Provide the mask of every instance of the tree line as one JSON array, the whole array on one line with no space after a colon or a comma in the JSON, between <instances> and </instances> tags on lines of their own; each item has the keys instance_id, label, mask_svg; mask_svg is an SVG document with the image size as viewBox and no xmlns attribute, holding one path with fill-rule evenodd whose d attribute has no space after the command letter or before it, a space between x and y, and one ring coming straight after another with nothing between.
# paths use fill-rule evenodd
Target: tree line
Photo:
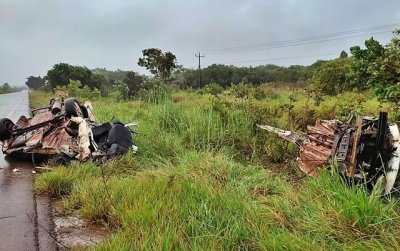
<instances>
[{"instance_id":1,"label":"tree line","mask_svg":"<svg viewBox=\"0 0 400 251\"><path fill-rule=\"evenodd\" d=\"M146 88L150 85L153 79L158 79L167 85L171 85L182 88L202 88L208 84L215 83L224 88L237 84L245 80L255 85L272 82L288 82L292 83L307 79L313 69L323 61L319 61L310 66L295 65L287 67L277 66L272 64L254 67L238 67L230 65L214 64L203 69L202 74L203 82L199 83L197 70L184 68L177 64L175 56L170 52L163 53L160 49L151 48L143 51L143 57L138 59L138 65L147 68L154 77L150 77L131 71L125 71L121 70L111 71L104 68L89 69L84 66L77 66L64 63L60 63L55 65L48 71L46 76L42 77L31 76L27 78L26 85L32 89L45 89L50 90L57 87L67 87L73 81L80 81L80 88L86 87L92 90L99 91L102 95L106 95L114 89L125 90L126 95L130 97L136 95L141 89Z\"/></svg>"},{"instance_id":2,"label":"tree line","mask_svg":"<svg viewBox=\"0 0 400 251\"><path fill-rule=\"evenodd\" d=\"M146 68L154 77L148 77L132 71L110 71L103 68L89 69L84 66L77 66L61 63L54 65L43 78L32 76L28 77L26 84L31 89L63 87L70 85L72 81L80 81L72 83L79 88L84 88L98 92L102 95L107 95L114 92L118 92L124 97L128 98L136 95L142 90L154 86L154 79L159 80L166 85L170 85L182 88L190 88L199 89L211 84L216 84L224 88L244 82L256 85L264 83L301 83L311 89L315 96L334 95L345 91L373 89L377 95L379 99L396 103L400 103L400 30L395 30L393 39L386 46L371 38L365 41L365 49L358 46L350 47L350 56L343 50L336 59L324 61L320 60L309 66L295 65L286 67L269 64L253 67L239 67L231 65L214 64L202 69L202 80L200 84L197 69L187 69L177 64L175 55L170 52L163 52L159 49L151 48L143 50L143 57L138 59L138 65Z\"/></svg>"}]
</instances>

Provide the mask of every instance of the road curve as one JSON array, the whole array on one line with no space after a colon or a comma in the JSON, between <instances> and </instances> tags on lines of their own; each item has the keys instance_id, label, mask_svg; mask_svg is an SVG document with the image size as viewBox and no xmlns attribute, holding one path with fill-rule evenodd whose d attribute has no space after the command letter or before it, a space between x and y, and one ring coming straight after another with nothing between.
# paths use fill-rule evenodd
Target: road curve
<instances>
[{"instance_id":1,"label":"road curve","mask_svg":"<svg viewBox=\"0 0 400 251\"><path fill-rule=\"evenodd\" d=\"M43 238L42 230L37 227L41 225L37 220L43 218L42 214L49 215L48 203L44 203L41 197L39 205L32 188L34 177L32 172L34 167L31 162L15 161L6 161L0 150L0 250L50 250L54 248L49 236L44 238L44 243L41 247L40 242ZM0 95L0 118L9 117L14 123L22 115L29 116L29 91L20 92ZM46 224L51 221L45 217ZM38 218L38 211L40 212Z\"/></svg>"}]
</instances>

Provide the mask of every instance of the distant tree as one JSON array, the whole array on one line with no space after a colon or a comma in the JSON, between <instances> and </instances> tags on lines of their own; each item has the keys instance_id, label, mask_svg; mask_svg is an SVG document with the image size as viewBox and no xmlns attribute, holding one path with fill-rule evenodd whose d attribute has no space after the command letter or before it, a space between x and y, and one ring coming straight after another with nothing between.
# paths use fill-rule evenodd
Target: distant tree
<instances>
[{"instance_id":1,"label":"distant tree","mask_svg":"<svg viewBox=\"0 0 400 251\"><path fill-rule=\"evenodd\" d=\"M348 57L348 53L346 51L342 50L340 54L339 58L347 58Z\"/></svg>"},{"instance_id":2,"label":"distant tree","mask_svg":"<svg viewBox=\"0 0 400 251\"><path fill-rule=\"evenodd\" d=\"M129 71L121 70L119 69L115 71L104 69L106 68L96 68L91 71L95 74L99 74L103 75L106 79L111 81L113 82L118 80L123 81L126 77L126 76Z\"/></svg>"},{"instance_id":3,"label":"distant tree","mask_svg":"<svg viewBox=\"0 0 400 251\"><path fill-rule=\"evenodd\" d=\"M115 81L112 88L110 92L110 96L116 100L128 99L129 95L129 89L126 83L123 82L119 80Z\"/></svg>"},{"instance_id":4,"label":"distant tree","mask_svg":"<svg viewBox=\"0 0 400 251\"><path fill-rule=\"evenodd\" d=\"M344 91L351 90L352 86L349 80L348 75L350 71L350 58L343 58L341 59L337 59L325 62L315 69L312 79L311 80L313 91L320 94L329 95L335 95Z\"/></svg>"},{"instance_id":5,"label":"distant tree","mask_svg":"<svg viewBox=\"0 0 400 251\"><path fill-rule=\"evenodd\" d=\"M90 81L90 85L86 85L84 86L89 86L93 89L96 89L101 91L102 95L106 95L109 90L111 89L112 85L111 81L106 78L103 74L99 73L94 73L91 78Z\"/></svg>"},{"instance_id":6,"label":"distant tree","mask_svg":"<svg viewBox=\"0 0 400 251\"><path fill-rule=\"evenodd\" d=\"M141 88L142 88L144 80L144 77L140 75L137 73L131 71L129 72L128 72L126 77L123 81L127 86L129 90L129 96L131 96L136 95Z\"/></svg>"},{"instance_id":7,"label":"distant tree","mask_svg":"<svg viewBox=\"0 0 400 251\"><path fill-rule=\"evenodd\" d=\"M216 83L225 88L229 87L233 84L237 84L241 82L243 78L247 79L254 85L258 85L263 83L276 82L287 82L294 83L300 80L304 80L310 78L312 70L316 68L322 61L310 66L293 65L288 67L283 67L275 65L264 65L253 67L238 67L230 65L214 64L202 69L202 80L203 84ZM195 69L180 69L174 72L172 76L173 81L179 86L198 87L198 71Z\"/></svg>"},{"instance_id":8,"label":"distant tree","mask_svg":"<svg viewBox=\"0 0 400 251\"><path fill-rule=\"evenodd\" d=\"M2 90L6 92L11 90L11 87L7 82L2 85Z\"/></svg>"},{"instance_id":9,"label":"distant tree","mask_svg":"<svg viewBox=\"0 0 400 251\"><path fill-rule=\"evenodd\" d=\"M79 80L83 86L87 85L92 88L95 87L92 81L92 76L93 74L88 68L79 66L75 66L64 63L60 63L55 65L54 65L52 69L48 71L47 76L48 81L53 88L57 86L66 86L69 84L69 80Z\"/></svg>"},{"instance_id":10,"label":"distant tree","mask_svg":"<svg viewBox=\"0 0 400 251\"><path fill-rule=\"evenodd\" d=\"M160 49L154 48L150 48L142 51L143 57L138 59L138 65L147 69L153 74L161 79L166 80L171 76L172 70L177 67L176 60L176 56L170 52L163 53Z\"/></svg>"},{"instance_id":11,"label":"distant tree","mask_svg":"<svg viewBox=\"0 0 400 251\"><path fill-rule=\"evenodd\" d=\"M31 89L36 90L44 86L45 85L45 81L42 77L38 76L39 77L31 76L29 77L28 77L26 82L24 83Z\"/></svg>"}]
</instances>

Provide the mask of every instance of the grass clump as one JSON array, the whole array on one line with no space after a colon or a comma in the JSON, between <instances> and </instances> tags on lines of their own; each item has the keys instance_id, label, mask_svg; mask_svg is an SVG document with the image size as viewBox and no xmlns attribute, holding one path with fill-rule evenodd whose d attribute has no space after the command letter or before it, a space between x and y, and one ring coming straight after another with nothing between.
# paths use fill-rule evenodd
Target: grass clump
<instances>
[{"instance_id":1,"label":"grass clump","mask_svg":"<svg viewBox=\"0 0 400 251\"><path fill-rule=\"evenodd\" d=\"M65 167L58 167L51 171L52 172L47 172L40 175L38 179L35 180L34 189L39 193L45 193L52 197L57 197L65 195L70 193L75 181L75 177L71 174L71 170Z\"/></svg>"}]
</instances>

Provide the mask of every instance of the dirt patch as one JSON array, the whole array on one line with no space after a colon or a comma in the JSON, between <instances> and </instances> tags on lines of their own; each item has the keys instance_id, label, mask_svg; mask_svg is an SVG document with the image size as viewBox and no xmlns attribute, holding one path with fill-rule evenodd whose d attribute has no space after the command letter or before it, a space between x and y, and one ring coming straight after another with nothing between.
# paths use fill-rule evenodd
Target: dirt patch
<instances>
[{"instance_id":1,"label":"dirt patch","mask_svg":"<svg viewBox=\"0 0 400 251\"><path fill-rule=\"evenodd\" d=\"M70 215L66 216L62 211L62 208L59 201L53 201L53 216L55 228L54 231L57 237L58 245L60 249L72 249L86 247L98 244L105 240L109 234L108 230L104 228L86 221L76 215Z\"/></svg>"}]
</instances>

